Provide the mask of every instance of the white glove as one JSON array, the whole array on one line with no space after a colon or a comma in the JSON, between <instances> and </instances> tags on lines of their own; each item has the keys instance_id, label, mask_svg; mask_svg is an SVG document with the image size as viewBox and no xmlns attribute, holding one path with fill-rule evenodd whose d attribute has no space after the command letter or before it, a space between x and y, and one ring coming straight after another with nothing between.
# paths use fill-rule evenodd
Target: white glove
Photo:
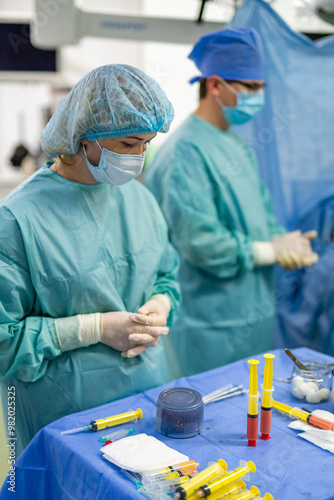
<instances>
[{"instance_id":1,"label":"white glove","mask_svg":"<svg viewBox=\"0 0 334 500\"><path fill-rule=\"evenodd\" d=\"M167 335L169 330L168 328L162 325L158 315L157 317L125 312L112 312L101 314L101 342L121 352L124 357L133 357L140 354L145 351L148 347L152 347L156 346L161 335Z\"/></svg>"},{"instance_id":2,"label":"white glove","mask_svg":"<svg viewBox=\"0 0 334 500\"><path fill-rule=\"evenodd\" d=\"M304 234L297 230L275 238L271 240L276 256L277 262L282 267L285 269L289 269L309 267L318 261L318 255L312 251L310 240L314 239L317 235L316 231L310 231Z\"/></svg>"},{"instance_id":3,"label":"white glove","mask_svg":"<svg viewBox=\"0 0 334 500\"><path fill-rule=\"evenodd\" d=\"M101 342L116 350L121 351L124 357L132 357L142 353L149 347L156 346L161 335L167 335L169 330L166 326L169 311L171 306L168 297L162 294L159 294L154 296L141 307L137 313L133 313L125 311L102 313L87 314L55 319L55 326L59 343L63 352L87 346Z\"/></svg>"}]
</instances>

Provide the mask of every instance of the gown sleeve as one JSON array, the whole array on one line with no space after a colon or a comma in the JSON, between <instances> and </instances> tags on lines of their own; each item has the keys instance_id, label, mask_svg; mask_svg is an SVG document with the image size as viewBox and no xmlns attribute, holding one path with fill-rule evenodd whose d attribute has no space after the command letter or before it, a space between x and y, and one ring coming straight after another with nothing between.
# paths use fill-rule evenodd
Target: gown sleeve
<instances>
[{"instance_id":1,"label":"gown sleeve","mask_svg":"<svg viewBox=\"0 0 334 500\"><path fill-rule=\"evenodd\" d=\"M286 233L286 230L279 223L273 211L272 204L271 196L269 190L265 184L261 179L260 184L261 194L263 202L266 212L269 230L271 239L275 236L280 236Z\"/></svg>"},{"instance_id":2,"label":"gown sleeve","mask_svg":"<svg viewBox=\"0 0 334 500\"><path fill-rule=\"evenodd\" d=\"M55 322L53 318L36 316L32 315L36 295L30 275L26 254L19 226L9 210L2 206L0 210L1 229L0 234L0 378L14 377L26 382L32 382L42 377L46 372L49 360L62 354L55 327Z\"/></svg>"}]
</instances>

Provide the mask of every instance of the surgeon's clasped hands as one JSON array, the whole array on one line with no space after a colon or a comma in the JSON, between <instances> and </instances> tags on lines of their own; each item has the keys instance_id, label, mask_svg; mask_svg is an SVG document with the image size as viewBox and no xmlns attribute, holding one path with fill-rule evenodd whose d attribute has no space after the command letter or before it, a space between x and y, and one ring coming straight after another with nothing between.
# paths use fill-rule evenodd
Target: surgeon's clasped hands
<instances>
[{"instance_id":1,"label":"surgeon's clasped hands","mask_svg":"<svg viewBox=\"0 0 334 500\"><path fill-rule=\"evenodd\" d=\"M121 351L124 357L133 357L138 355L145 351L148 347L155 347L159 340L160 336L168 334L169 329L166 325L170 307L169 299L165 296L161 295L156 295L144 304L138 311L138 313L131 313L126 311L112 312L101 314L101 342L116 350Z\"/></svg>"},{"instance_id":2,"label":"surgeon's clasped hands","mask_svg":"<svg viewBox=\"0 0 334 500\"><path fill-rule=\"evenodd\" d=\"M310 240L314 239L317 235L317 231L312 231L302 234L300 230L295 230L297 231L290 232L282 236L276 237L271 240L277 259L277 263L283 268L289 270L297 268L310 267L318 261L318 255L312 251Z\"/></svg>"}]
</instances>

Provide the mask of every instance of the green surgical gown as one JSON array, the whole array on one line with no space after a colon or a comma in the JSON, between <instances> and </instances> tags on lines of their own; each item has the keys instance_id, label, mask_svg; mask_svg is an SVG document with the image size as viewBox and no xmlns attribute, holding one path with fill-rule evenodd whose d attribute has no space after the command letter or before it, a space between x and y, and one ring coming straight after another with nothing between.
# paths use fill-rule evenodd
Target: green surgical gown
<instances>
[{"instance_id":1,"label":"green surgical gown","mask_svg":"<svg viewBox=\"0 0 334 500\"><path fill-rule=\"evenodd\" d=\"M168 223L171 239L181 258L179 277L182 295L182 303L179 320L166 340L173 376L189 375L216 367L269 349L272 344L273 325L275 306L273 267L254 267L252 241L268 241L275 235L284 233L273 214L269 193L259 177L258 168L254 155L242 138L232 131L223 131L192 114L164 143L153 160L145 176L146 184L156 196Z\"/></svg>"},{"instance_id":2,"label":"green surgical gown","mask_svg":"<svg viewBox=\"0 0 334 500\"><path fill-rule=\"evenodd\" d=\"M8 388L15 387L16 457L39 429L57 418L127 396L168 382L168 371L162 342L134 358L123 358L119 352L100 343L62 353L56 333L54 319L88 313L116 311L136 311L155 293L165 293L171 301L170 326L173 322L180 298L176 278L178 263L177 254L168 241L167 227L156 201L150 192L136 180L119 187L105 184L87 185L66 180L48 168L53 163L46 163L44 167L14 190L0 205L0 374L3 411L7 416Z\"/></svg>"}]
</instances>

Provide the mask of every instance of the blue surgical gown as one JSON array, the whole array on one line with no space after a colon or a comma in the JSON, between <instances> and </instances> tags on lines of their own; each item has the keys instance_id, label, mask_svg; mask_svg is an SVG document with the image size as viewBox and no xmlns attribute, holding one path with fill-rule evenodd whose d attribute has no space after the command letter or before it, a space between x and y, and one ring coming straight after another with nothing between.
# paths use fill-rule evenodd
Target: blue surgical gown
<instances>
[{"instance_id":1,"label":"blue surgical gown","mask_svg":"<svg viewBox=\"0 0 334 500\"><path fill-rule=\"evenodd\" d=\"M88 313L116 311L136 311L155 293L165 293L171 300L170 327L179 304L179 291L176 279L178 261L177 254L168 241L167 227L154 196L136 180L120 187L105 184L87 185L66 180L49 168L52 163L48 164L13 191L0 205L0 368L3 409L7 412L8 388L15 387L16 427L16 456L40 428L54 420L67 414L80 411L166 383L169 377L162 342L134 358L123 358L119 352L100 343L62 353L57 337L54 319Z\"/></svg>"},{"instance_id":2,"label":"blue surgical gown","mask_svg":"<svg viewBox=\"0 0 334 500\"><path fill-rule=\"evenodd\" d=\"M145 182L155 195L167 220L172 242L180 254L181 260L179 278L183 298L179 320L168 338L168 350L173 376L189 375L216 367L269 349L272 345L273 323L275 311L275 301L273 267L254 267L252 241L269 241L273 236L284 233L273 214L269 192L259 178L258 167L253 153L241 137L231 130L223 131L192 114L161 147L146 173Z\"/></svg>"}]
</instances>

